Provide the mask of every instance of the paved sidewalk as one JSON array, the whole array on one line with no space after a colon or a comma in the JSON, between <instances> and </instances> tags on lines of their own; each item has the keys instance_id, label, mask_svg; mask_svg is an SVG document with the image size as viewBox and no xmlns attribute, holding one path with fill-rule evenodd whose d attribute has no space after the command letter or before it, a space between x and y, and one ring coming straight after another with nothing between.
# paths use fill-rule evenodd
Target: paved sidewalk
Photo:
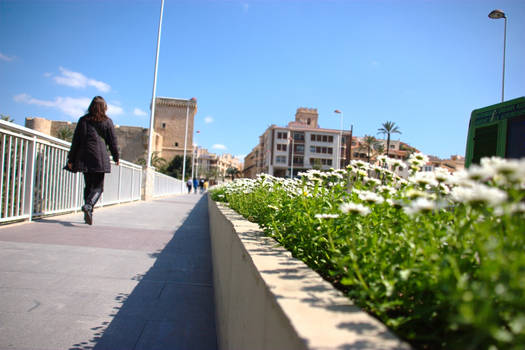
<instances>
[{"instance_id":1,"label":"paved sidewalk","mask_svg":"<svg viewBox=\"0 0 525 350\"><path fill-rule=\"evenodd\" d=\"M93 226L84 225L82 213L57 216L34 222L0 227L0 349L37 350L65 350L192 349L216 349L211 257L206 196L190 194L156 200L95 209Z\"/></svg>"}]
</instances>

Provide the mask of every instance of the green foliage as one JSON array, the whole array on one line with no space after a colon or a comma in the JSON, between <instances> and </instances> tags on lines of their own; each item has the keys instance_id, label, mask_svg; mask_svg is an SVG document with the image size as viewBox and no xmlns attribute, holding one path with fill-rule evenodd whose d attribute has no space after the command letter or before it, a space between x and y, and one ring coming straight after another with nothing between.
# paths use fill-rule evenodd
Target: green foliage
<instances>
[{"instance_id":1,"label":"green foliage","mask_svg":"<svg viewBox=\"0 0 525 350\"><path fill-rule=\"evenodd\" d=\"M237 168L231 167L227 169L226 172L227 175L231 176L232 182L235 178L235 177L239 175L240 173L240 172Z\"/></svg>"},{"instance_id":2,"label":"green foliage","mask_svg":"<svg viewBox=\"0 0 525 350\"><path fill-rule=\"evenodd\" d=\"M6 121L10 122L14 122L14 118L13 120L9 115L0 114L0 119Z\"/></svg>"},{"instance_id":3,"label":"green foliage","mask_svg":"<svg viewBox=\"0 0 525 350\"><path fill-rule=\"evenodd\" d=\"M370 164L371 160L371 159L373 155L380 143L375 137L369 135L365 135L363 138L363 142L362 143L358 149L360 151L365 151L367 154L367 159Z\"/></svg>"},{"instance_id":4,"label":"green foliage","mask_svg":"<svg viewBox=\"0 0 525 350\"><path fill-rule=\"evenodd\" d=\"M159 172L167 174L165 171L166 166L167 168L167 160L159 156L159 154L161 152L155 151L153 153L152 151L151 162L151 166L155 168ZM143 166L143 167L147 165L145 159L143 158L139 158L136 163L139 165Z\"/></svg>"},{"instance_id":5,"label":"green foliage","mask_svg":"<svg viewBox=\"0 0 525 350\"><path fill-rule=\"evenodd\" d=\"M520 349L525 343L525 184L525 162L486 159L482 166L451 175L441 170L431 173L418 172L427 159L416 153L409 161L411 175L408 181L397 176L396 171L403 165L382 155L379 167L355 160L347 169L328 172L311 171L301 174L301 179L280 179L261 174L256 180L241 179L212 190L212 199L224 202L248 219L258 223L268 234L345 293L358 305L375 315L398 334L419 349Z\"/></svg>"},{"instance_id":6,"label":"green foliage","mask_svg":"<svg viewBox=\"0 0 525 350\"><path fill-rule=\"evenodd\" d=\"M171 162L162 168L161 167L161 172L165 174L179 179L182 177L183 163L183 156L178 155L173 158ZM191 176L191 157L186 157L185 174L185 181Z\"/></svg>"},{"instance_id":7,"label":"green foliage","mask_svg":"<svg viewBox=\"0 0 525 350\"><path fill-rule=\"evenodd\" d=\"M387 157L389 155L391 134L396 133L401 134L401 132L398 127L394 122L388 121L384 123L383 123L381 128L377 129L379 134L387 135L386 152ZM384 149L383 152L379 152L381 153L385 152L384 151Z\"/></svg>"},{"instance_id":8,"label":"green foliage","mask_svg":"<svg viewBox=\"0 0 525 350\"><path fill-rule=\"evenodd\" d=\"M57 138L70 142L72 141L74 133L74 129L73 131L70 127L64 126L57 130Z\"/></svg>"}]
</instances>

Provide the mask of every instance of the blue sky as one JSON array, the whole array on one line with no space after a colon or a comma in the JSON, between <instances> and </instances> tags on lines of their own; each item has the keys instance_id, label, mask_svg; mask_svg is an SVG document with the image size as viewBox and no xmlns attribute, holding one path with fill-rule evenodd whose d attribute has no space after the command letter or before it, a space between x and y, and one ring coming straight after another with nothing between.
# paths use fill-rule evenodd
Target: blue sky
<instances>
[{"instance_id":1,"label":"blue sky","mask_svg":"<svg viewBox=\"0 0 525 350\"><path fill-rule=\"evenodd\" d=\"M343 112L345 129L353 125L355 136L377 135L377 129L386 121L396 122L403 134L394 136L426 153L442 157L464 153L469 116L473 109L501 102L501 88L504 21L488 19L488 12L500 8L508 15L506 63L505 100L525 96L525 0L261 0L257 1L165 0L157 88L157 96L198 99L198 112L195 119L195 130L201 130L195 142L213 152L245 155L257 144L258 138L270 124L285 125L292 120L298 107L318 108L320 127L339 129L340 118L332 112L337 108ZM109 116L119 125L148 126L160 5L160 0L0 0L0 113L14 118L16 123L23 124L26 117L36 116L54 120L77 120L95 95L103 95L110 105Z\"/></svg>"}]
</instances>

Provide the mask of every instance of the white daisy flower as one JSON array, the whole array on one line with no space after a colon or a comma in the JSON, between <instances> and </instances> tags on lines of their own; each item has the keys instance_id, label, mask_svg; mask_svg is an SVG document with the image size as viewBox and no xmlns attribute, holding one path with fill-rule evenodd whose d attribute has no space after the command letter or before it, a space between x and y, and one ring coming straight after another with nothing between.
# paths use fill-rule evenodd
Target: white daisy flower
<instances>
[{"instance_id":1,"label":"white daisy flower","mask_svg":"<svg viewBox=\"0 0 525 350\"><path fill-rule=\"evenodd\" d=\"M334 219L339 217L339 215L337 214L317 214L316 213L315 218L322 219Z\"/></svg>"},{"instance_id":2,"label":"white daisy flower","mask_svg":"<svg viewBox=\"0 0 525 350\"><path fill-rule=\"evenodd\" d=\"M451 176L449 171L447 169L440 167L439 167L434 170L434 176L436 180L437 181L441 183L446 182L449 180L450 176Z\"/></svg>"},{"instance_id":3,"label":"white daisy flower","mask_svg":"<svg viewBox=\"0 0 525 350\"><path fill-rule=\"evenodd\" d=\"M483 184L477 183L470 188L464 187L457 187L453 188L451 192L451 196L454 201L459 202L473 204L489 204L495 206L504 202L507 200L507 193L497 188L493 188Z\"/></svg>"},{"instance_id":4,"label":"white daisy flower","mask_svg":"<svg viewBox=\"0 0 525 350\"><path fill-rule=\"evenodd\" d=\"M376 193L368 191L363 191L358 195L361 200L370 204L380 204L384 202L384 198L381 196L376 194Z\"/></svg>"},{"instance_id":5,"label":"white daisy flower","mask_svg":"<svg viewBox=\"0 0 525 350\"><path fill-rule=\"evenodd\" d=\"M407 206L403 208L405 212L409 215L414 215L420 213L424 213L432 211L435 207L435 203L425 198L418 198L410 203L409 206Z\"/></svg>"},{"instance_id":6,"label":"white daisy flower","mask_svg":"<svg viewBox=\"0 0 525 350\"><path fill-rule=\"evenodd\" d=\"M346 214L349 213L355 213L364 216L368 215L371 211L370 208L367 207L361 204L356 203L352 202L346 202L341 205L340 208L341 211Z\"/></svg>"},{"instance_id":7,"label":"white daisy flower","mask_svg":"<svg viewBox=\"0 0 525 350\"><path fill-rule=\"evenodd\" d=\"M381 181L377 179L369 177L365 177L364 180L364 182L374 187L380 185L381 183Z\"/></svg>"},{"instance_id":8,"label":"white daisy flower","mask_svg":"<svg viewBox=\"0 0 525 350\"><path fill-rule=\"evenodd\" d=\"M419 172L412 176L409 180L412 182L416 183L420 185L424 185L437 186L438 182L436 181L434 173L430 172Z\"/></svg>"}]
</instances>

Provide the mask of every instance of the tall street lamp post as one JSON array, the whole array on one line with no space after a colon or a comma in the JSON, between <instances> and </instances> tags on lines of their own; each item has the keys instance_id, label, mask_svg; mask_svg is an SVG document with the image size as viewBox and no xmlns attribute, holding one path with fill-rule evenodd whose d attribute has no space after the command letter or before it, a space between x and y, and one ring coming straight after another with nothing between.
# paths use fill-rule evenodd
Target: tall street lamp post
<instances>
[{"instance_id":1,"label":"tall street lamp post","mask_svg":"<svg viewBox=\"0 0 525 350\"><path fill-rule=\"evenodd\" d=\"M293 173L294 165L294 135L293 131L290 132L291 136L290 138L291 144L291 163L290 178L293 179L294 177Z\"/></svg>"},{"instance_id":2,"label":"tall street lamp post","mask_svg":"<svg viewBox=\"0 0 525 350\"><path fill-rule=\"evenodd\" d=\"M341 158L342 160L341 153L342 142L343 132L343 114L339 109L338 111L337 109L333 112L340 115L340 136L338 141L338 145L337 156L336 158L338 163L337 168L338 169L342 168L341 167Z\"/></svg>"},{"instance_id":3,"label":"tall street lamp post","mask_svg":"<svg viewBox=\"0 0 525 350\"><path fill-rule=\"evenodd\" d=\"M195 142L192 148L192 170L191 177L193 180L193 178L198 176L199 175L195 173L199 170L194 168L197 167L198 167L198 145L196 141L197 137L195 136ZM196 135L199 134L200 134L200 131L198 129L196 132Z\"/></svg>"},{"instance_id":4,"label":"tall street lamp post","mask_svg":"<svg viewBox=\"0 0 525 350\"><path fill-rule=\"evenodd\" d=\"M157 43L155 63L153 88L150 120L149 139L148 145L147 166L149 168L151 167L151 163L154 131L154 120L155 110L156 100L155 102L156 96L156 90L157 78L158 64L160 45L161 34L161 30L163 14L164 0L161 0L161 7L159 23Z\"/></svg>"},{"instance_id":5,"label":"tall street lamp post","mask_svg":"<svg viewBox=\"0 0 525 350\"><path fill-rule=\"evenodd\" d=\"M181 192L185 183L186 160L187 144L188 129L189 109L189 105L192 100L188 100L186 104L187 108L186 109L185 132L184 146L183 157L183 161L182 168L183 166L182 173L182 183ZM192 149L193 151L193 146Z\"/></svg>"},{"instance_id":6,"label":"tall street lamp post","mask_svg":"<svg viewBox=\"0 0 525 350\"><path fill-rule=\"evenodd\" d=\"M502 83L502 95L501 102L505 101L504 100L504 94L505 72L505 62L506 40L507 17L506 14L502 11L497 9L492 11L491 11L488 16L489 18L494 19L499 19L503 18L504 20L504 32L503 53L503 64Z\"/></svg>"}]
</instances>

